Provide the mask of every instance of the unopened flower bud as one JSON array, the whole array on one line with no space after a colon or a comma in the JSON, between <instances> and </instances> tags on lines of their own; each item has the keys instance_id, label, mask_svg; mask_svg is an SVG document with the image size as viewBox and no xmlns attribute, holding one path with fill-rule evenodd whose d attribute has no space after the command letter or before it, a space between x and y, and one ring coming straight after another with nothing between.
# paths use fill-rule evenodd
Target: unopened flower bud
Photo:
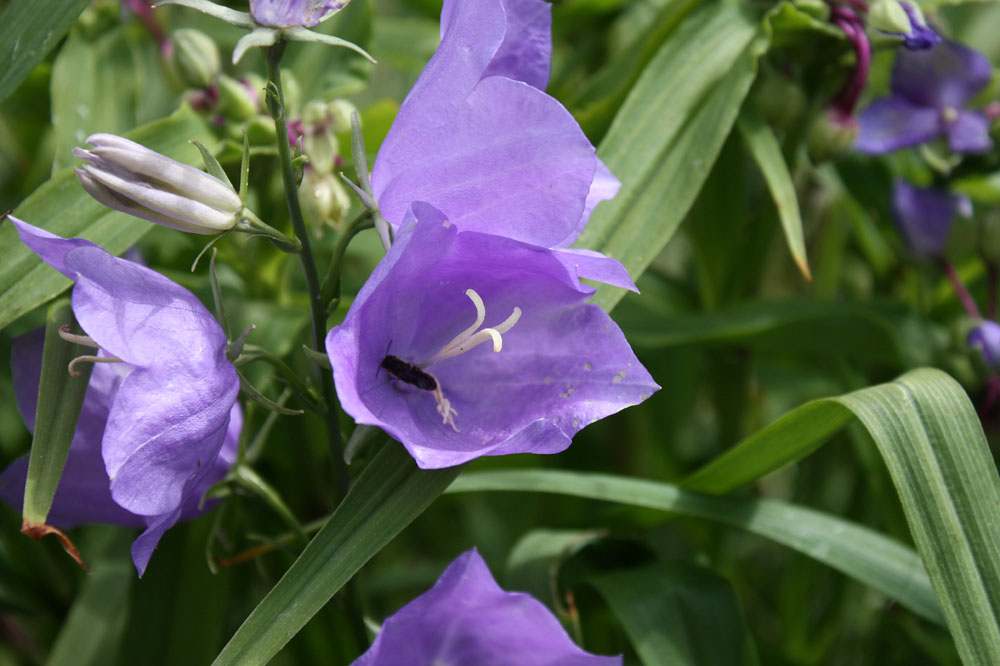
<instances>
[{"instance_id":1,"label":"unopened flower bud","mask_svg":"<svg viewBox=\"0 0 1000 666\"><path fill-rule=\"evenodd\" d=\"M357 109L355 105L346 100L341 99L337 99L327 103L327 109L331 123L331 128L333 132L339 134L351 131L351 116Z\"/></svg>"},{"instance_id":2,"label":"unopened flower bud","mask_svg":"<svg viewBox=\"0 0 1000 666\"><path fill-rule=\"evenodd\" d=\"M261 107L257 93L249 85L225 75L219 75L218 82L219 99L217 109L222 116L240 121L244 120L259 112Z\"/></svg>"},{"instance_id":3,"label":"unopened flower bud","mask_svg":"<svg viewBox=\"0 0 1000 666\"><path fill-rule=\"evenodd\" d=\"M184 83L195 88L205 88L209 86L221 70L221 61L218 48L213 40L202 32L194 29L184 28L174 32L172 36L174 47L171 61L177 73Z\"/></svg>"},{"instance_id":4,"label":"unopened flower bud","mask_svg":"<svg viewBox=\"0 0 1000 666\"><path fill-rule=\"evenodd\" d=\"M910 33L913 27L906 12L898 0L876 0L870 6L868 13L868 25L883 32L894 33Z\"/></svg>"},{"instance_id":5,"label":"unopened flower bud","mask_svg":"<svg viewBox=\"0 0 1000 666\"><path fill-rule=\"evenodd\" d=\"M315 228L323 224L327 224L339 229L343 224L344 215L350 206L351 199L338 178L328 173L322 173L312 168L306 170L299 189L299 197L303 212L307 221Z\"/></svg>"},{"instance_id":6,"label":"unopened flower bud","mask_svg":"<svg viewBox=\"0 0 1000 666\"><path fill-rule=\"evenodd\" d=\"M276 138L274 123L272 119L268 116L262 115L256 115L247 120L243 128L246 132L250 144L254 146L267 145L272 145Z\"/></svg>"},{"instance_id":7,"label":"unopened flower bud","mask_svg":"<svg viewBox=\"0 0 1000 666\"><path fill-rule=\"evenodd\" d=\"M777 128L786 128L803 113L807 102L805 94L800 86L788 76L769 69L762 69L758 81L753 99L762 117Z\"/></svg>"},{"instance_id":8,"label":"unopened flower bud","mask_svg":"<svg viewBox=\"0 0 1000 666\"><path fill-rule=\"evenodd\" d=\"M814 163L821 163L838 157L849 150L858 134L858 124L853 116L832 108L824 111L818 115L811 126L808 138L808 154Z\"/></svg>"},{"instance_id":9,"label":"unopened flower bud","mask_svg":"<svg viewBox=\"0 0 1000 666\"><path fill-rule=\"evenodd\" d=\"M99 202L113 209L159 224L183 231L201 234L213 234L233 228L240 219L243 203L230 185L201 170L176 161L127 139L109 134L94 134L86 140L95 147L89 149L75 148L72 154L84 160L83 168L77 168L76 173L81 185Z\"/></svg>"}]
</instances>

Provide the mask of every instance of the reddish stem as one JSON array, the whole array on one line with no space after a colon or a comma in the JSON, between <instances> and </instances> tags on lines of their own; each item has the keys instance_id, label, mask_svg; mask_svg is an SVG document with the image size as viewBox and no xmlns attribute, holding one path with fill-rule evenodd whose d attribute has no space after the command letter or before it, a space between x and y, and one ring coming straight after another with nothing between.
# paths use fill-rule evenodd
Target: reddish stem
<instances>
[{"instance_id":1,"label":"reddish stem","mask_svg":"<svg viewBox=\"0 0 1000 666\"><path fill-rule=\"evenodd\" d=\"M124 0L124 4L134 13L137 15L158 43L162 57L167 58L171 56L173 49L173 44L167 36L157 20L153 15L153 11L149 4L144 0Z\"/></svg>"},{"instance_id":2,"label":"reddish stem","mask_svg":"<svg viewBox=\"0 0 1000 666\"><path fill-rule=\"evenodd\" d=\"M854 70L846 85L835 98L832 103L832 107L846 116L851 116L863 90L866 84L871 62L871 50L870 43L864 29L863 21L850 7L836 6L831 9L831 17L833 24L840 28L853 46L856 56L856 62Z\"/></svg>"},{"instance_id":3,"label":"reddish stem","mask_svg":"<svg viewBox=\"0 0 1000 666\"><path fill-rule=\"evenodd\" d=\"M955 270L953 265L946 259L941 259L940 263L968 315L973 318L979 320L983 319L974 300Z\"/></svg>"}]
</instances>

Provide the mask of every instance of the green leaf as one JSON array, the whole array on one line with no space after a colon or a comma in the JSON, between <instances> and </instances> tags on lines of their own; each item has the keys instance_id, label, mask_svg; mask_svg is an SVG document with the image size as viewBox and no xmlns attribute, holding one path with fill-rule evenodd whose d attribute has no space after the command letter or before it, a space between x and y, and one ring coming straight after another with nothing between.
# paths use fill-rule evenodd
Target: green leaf
<instances>
[{"instance_id":1,"label":"green leaf","mask_svg":"<svg viewBox=\"0 0 1000 666\"><path fill-rule=\"evenodd\" d=\"M471 473L463 474L448 488L448 492L508 491L553 493L627 504L715 521L744 529L794 549L871 587L923 617L943 625L943 619L919 556L911 549L866 527L817 511L778 500L744 500L706 495L685 490L675 485L612 475L548 470L521 470Z\"/></svg>"},{"instance_id":2,"label":"green leaf","mask_svg":"<svg viewBox=\"0 0 1000 666\"><path fill-rule=\"evenodd\" d=\"M756 72L756 60L768 43L753 12L733 3L704 3L661 47L631 91L598 150L598 155L623 184L615 198L597 207L581 237L579 246L604 252L622 262L634 278L641 274L672 236L695 199L724 143ZM625 295L621 289L601 286L592 301L609 310Z\"/></svg>"},{"instance_id":3,"label":"green leaf","mask_svg":"<svg viewBox=\"0 0 1000 666\"><path fill-rule=\"evenodd\" d=\"M0 102L7 98L28 75L31 71L62 38L74 23L81 12L89 4L89 0L64 0L57 9L41 10L37 3L20 1L8 3L7 8L0 17Z\"/></svg>"},{"instance_id":4,"label":"green leaf","mask_svg":"<svg viewBox=\"0 0 1000 666\"><path fill-rule=\"evenodd\" d=\"M894 381L834 398L815 401L799 408L716 459L687 479L686 487L714 492L726 492L810 453L835 431L834 423L850 421L852 414L867 428L881 453L898 492L917 548L922 557L964 664L1000 664L1000 626L997 622L1000 598L1000 478L974 408L960 385L942 371L924 369L911 372Z\"/></svg>"},{"instance_id":5,"label":"green leaf","mask_svg":"<svg viewBox=\"0 0 1000 666\"><path fill-rule=\"evenodd\" d=\"M601 531L589 530L562 530L536 529L525 534L512 548L505 567L506 573L504 580L506 588L527 592L553 609L562 609L557 592L558 571L562 562L588 545L602 538L605 534Z\"/></svg>"},{"instance_id":6,"label":"green leaf","mask_svg":"<svg viewBox=\"0 0 1000 666\"><path fill-rule=\"evenodd\" d=\"M85 544L85 551L94 553L92 574L85 579L46 661L46 666L102 666L115 663L129 613L129 597L132 584L136 577L129 553L133 534L129 531L111 527L91 528L94 544Z\"/></svg>"},{"instance_id":7,"label":"green leaf","mask_svg":"<svg viewBox=\"0 0 1000 666\"><path fill-rule=\"evenodd\" d=\"M66 169L54 175L15 209L14 216L66 238L83 237L100 245L113 254L121 254L130 247L151 227L150 223L108 209L91 198L78 183L72 169ZM0 247L4 247L4 260L0 267L0 329L64 291L70 284L69 280L43 263L19 241L12 224L0 224ZM205 122L188 107L183 107L168 118L152 122L124 135L170 157L196 165L200 157L196 148L186 143L192 138L207 142L213 139Z\"/></svg>"},{"instance_id":8,"label":"green leaf","mask_svg":"<svg viewBox=\"0 0 1000 666\"><path fill-rule=\"evenodd\" d=\"M645 666L707 666L716 664L729 666L754 665L759 663L735 593L729 582L701 567L681 562L665 562L644 568L617 572L598 577L592 581L621 623Z\"/></svg>"},{"instance_id":9,"label":"green leaf","mask_svg":"<svg viewBox=\"0 0 1000 666\"><path fill-rule=\"evenodd\" d=\"M772 195L783 229L789 249L800 271L807 280L812 280L807 258L800 211L794 185L777 140L770 128L750 104L744 107L737 121L738 128L752 155L759 166Z\"/></svg>"},{"instance_id":10,"label":"green leaf","mask_svg":"<svg viewBox=\"0 0 1000 666\"><path fill-rule=\"evenodd\" d=\"M59 335L61 327L75 324L69 299L61 299L50 306L47 316L40 382L33 437L25 486L23 517L25 522L35 525L45 524L74 435L88 385L93 363L84 363L77 367L77 376L71 376L67 369L72 359L78 356L92 354L95 350L66 342Z\"/></svg>"},{"instance_id":11,"label":"green leaf","mask_svg":"<svg viewBox=\"0 0 1000 666\"><path fill-rule=\"evenodd\" d=\"M362 566L438 497L458 474L461 469L419 470L403 446L393 442L387 445L371 460L342 503L285 574L241 626L213 663L217 666L266 664L354 575Z\"/></svg>"}]
</instances>

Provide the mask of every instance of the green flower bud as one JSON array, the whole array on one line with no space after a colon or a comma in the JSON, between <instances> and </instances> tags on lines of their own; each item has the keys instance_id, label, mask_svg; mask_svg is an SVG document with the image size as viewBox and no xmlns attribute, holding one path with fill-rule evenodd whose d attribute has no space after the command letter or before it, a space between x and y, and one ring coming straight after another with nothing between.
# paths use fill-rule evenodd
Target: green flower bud
<instances>
[{"instance_id":1,"label":"green flower bud","mask_svg":"<svg viewBox=\"0 0 1000 666\"><path fill-rule=\"evenodd\" d=\"M755 89L753 98L759 112L764 119L777 128L786 128L803 113L807 103L806 96L801 87L785 75L768 69L762 69Z\"/></svg>"},{"instance_id":2,"label":"green flower bud","mask_svg":"<svg viewBox=\"0 0 1000 666\"><path fill-rule=\"evenodd\" d=\"M172 39L175 47L170 61L178 75L184 83L195 88L204 88L210 85L221 70L221 62L219 50L213 40L202 32L194 29L184 28L173 32Z\"/></svg>"},{"instance_id":3,"label":"green flower bud","mask_svg":"<svg viewBox=\"0 0 1000 666\"><path fill-rule=\"evenodd\" d=\"M816 117L810 129L807 145L808 153L814 163L819 163L835 159L849 150L858 134L858 125L853 116L846 115L836 109L827 109Z\"/></svg>"},{"instance_id":4,"label":"green flower bud","mask_svg":"<svg viewBox=\"0 0 1000 666\"><path fill-rule=\"evenodd\" d=\"M883 32L908 34L914 29L906 12L897 0L876 0L870 6L868 13L868 25Z\"/></svg>"},{"instance_id":5,"label":"green flower bud","mask_svg":"<svg viewBox=\"0 0 1000 666\"><path fill-rule=\"evenodd\" d=\"M276 138L276 134L273 120L269 116L261 115L255 115L246 121L243 128L246 132L250 145L254 146L267 145L273 145Z\"/></svg>"},{"instance_id":6,"label":"green flower bud","mask_svg":"<svg viewBox=\"0 0 1000 666\"><path fill-rule=\"evenodd\" d=\"M309 168L305 173L298 191L302 210L306 220L315 228L323 224L327 224L339 229L343 226L344 216L351 204L351 200L346 190L338 178L331 174L321 173L315 169Z\"/></svg>"},{"instance_id":7,"label":"green flower bud","mask_svg":"<svg viewBox=\"0 0 1000 666\"><path fill-rule=\"evenodd\" d=\"M341 99L337 99L327 103L327 109L331 124L332 131L337 134L349 132L351 129L351 116L357 109L355 105L346 100Z\"/></svg>"},{"instance_id":8,"label":"green flower bud","mask_svg":"<svg viewBox=\"0 0 1000 666\"><path fill-rule=\"evenodd\" d=\"M219 75L218 80L218 86L219 98L217 110L223 116L232 119L242 121L259 112L259 101L248 85L225 75Z\"/></svg>"}]
</instances>

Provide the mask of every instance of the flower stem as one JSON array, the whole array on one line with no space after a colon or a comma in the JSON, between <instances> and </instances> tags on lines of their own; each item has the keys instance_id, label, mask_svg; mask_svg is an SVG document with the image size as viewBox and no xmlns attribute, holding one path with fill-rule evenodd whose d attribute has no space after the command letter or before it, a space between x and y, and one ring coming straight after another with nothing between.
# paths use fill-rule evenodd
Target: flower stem
<instances>
[{"instance_id":1,"label":"flower stem","mask_svg":"<svg viewBox=\"0 0 1000 666\"><path fill-rule=\"evenodd\" d=\"M335 299L339 303L340 293L340 278L342 261L349 243L358 232L374 227L373 212L368 209L359 215L346 226L341 233L322 286L321 297L322 302L327 305L327 312L331 312L337 305L331 302Z\"/></svg>"},{"instance_id":2,"label":"flower stem","mask_svg":"<svg viewBox=\"0 0 1000 666\"><path fill-rule=\"evenodd\" d=\"M316 350L323 351L326 329L326 314L317 269L311 249L308 231L302 215L292 163L290 146L286 138L288 134L280 72L280 64L287 43L283 40L272 46L264 49L268 80L267 106L274 121L286 200L294 234L301 245L299 255L309 296L313 344ZM342 447L332 375L320 371L321 390L326 406L324 420L338 475L339 500L346 496L348 485L347 475L342 456Z\"/></svg>"},{"instance_id":3,"label":"flower stem","mask_svg":"<svg viewBox=\"0 0 1000 666\"><path fill-rule=\"evenodd\" d=\"M946 259L942 259L940 263L946 275L951 283L967 314L974 319L980 320L982 317L978 308L973 298L958 275L950 261Z\"/></svg>"}]
</instances>

